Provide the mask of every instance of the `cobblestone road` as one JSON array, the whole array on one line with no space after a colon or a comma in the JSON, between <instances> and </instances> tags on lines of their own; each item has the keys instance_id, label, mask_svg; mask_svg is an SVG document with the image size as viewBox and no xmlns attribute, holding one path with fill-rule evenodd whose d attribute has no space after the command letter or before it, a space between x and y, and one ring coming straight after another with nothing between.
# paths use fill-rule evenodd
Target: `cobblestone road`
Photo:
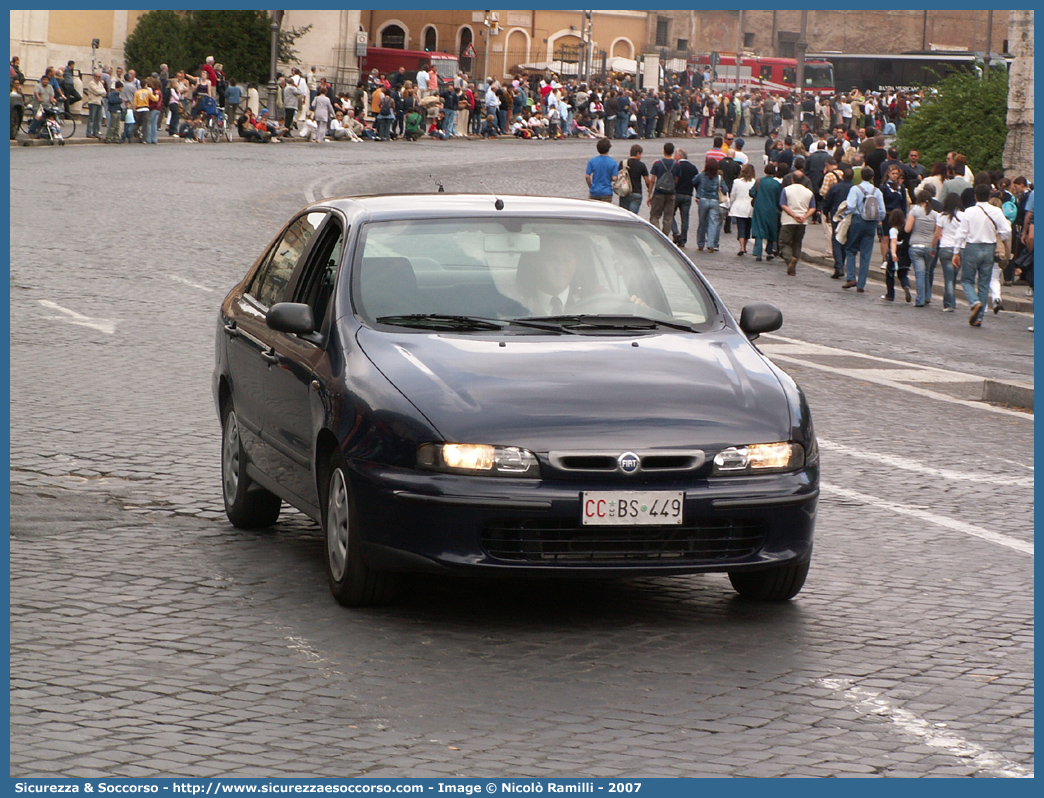
<instances>
[{"instance_id":1,"label":"cobblestone road","mask_svg":"<svg viewBox=\"0 0 1044 798\"><path fill-rule=\"evenodd\" d=\"M1031 382L1034 352L1026 318L1003 312L971 330L962 314L928 313L842 292L822 271L801 267L796 278L726 251L697 261L735 312L747 301L768 300L784 308L785 327L763 343L806 388L822 443L824 484L813 564L805 590L787 606L759 606L736 599L723 575L634 581L519 583L414 579L397 605L345 612L327 594L318 530L294 512L265 534L234 530L221 513L218 452L220 432L210 394L215 316L220 300L290 213L311 199L338 194L430 190L436 177L451 190L484 190L584 197L583 166L594 147L582 142L422 142L415 145L78 147L17 149L11 153L11 775L16 776L280 775L1023 776L1033 773L1033 415L981 405L960 386L942 391L938 372ZM62 236L41 236L39 219L60 199L80 219ZM880 372L901 367L912 392Z\"/></svg>"}]
</instances>

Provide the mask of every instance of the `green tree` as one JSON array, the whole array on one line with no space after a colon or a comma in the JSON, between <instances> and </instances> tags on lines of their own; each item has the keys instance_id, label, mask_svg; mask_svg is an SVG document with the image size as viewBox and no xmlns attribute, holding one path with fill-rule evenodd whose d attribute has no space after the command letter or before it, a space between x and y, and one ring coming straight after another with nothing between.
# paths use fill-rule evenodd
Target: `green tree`
<instances>
[{"instance_id":1,"label":"green tree","mask_svg":"<svg viewBox=\"0 0 1044 798\"><path fill-rule=\"evenodd\" d=\"M224 66L224 74L241 82L267 82L269 78L271 37L269 12L261 10L242 10L220 11L198 10L183 13L157 10L145 13L125 43L127 66L145 75L158 71L160 64L167 63L172 73L180 69L196 72L209 55ZM296 63L298 52L292 48L295 41L312 28L308 27L283 29L279 31L278 56L281 63Z\"/></svg>"},{"instance_id":2,"label":"green tree","mask_svg":"<svg viewBox=\"0 0 1044 798\"><path fill-rule=\"evenodd\" d=\"M960 72L946 78L934 87L937 93L926 92L926 97L919 109L907 119L899 129L895 144L902 158L911 149L918 149L926 166L944 160L949 151L964 153L973 172L984 170L1000 170L1007 132L1006 118L1007 114L1008 74L1006 68L994 66L986 78L973 71Z\"/></svg>"},{"instance_id":3,"label":"green tree","mask_svg":"<svg viewBox=\"0 0 1044 798\"><path fill-rule=\"evenodd\" d=\"M197 69L209 55L223 65L226 76L236 78L239 82L254 81L267 81L269 73L270 31L267 11L243 10L221 11L196 10L191 12L189 22L191 48L190 52L193 62L192 69Z\"/></svg>"},{"instance_id":4,"label":"green tree","mask_svg":"<svg viewBox=\"0 0 1044 798\"><path fill-rule=\"evenodd\" d=\"M178 70L190 67L188 49L186 44L188 32L186 22L178 12L170 10L153 10L142 15L133 31L125 40L125 58L127 68L135 70L138 75L148 75L159 71L160 64L167 63L172 74Z\"/></svg>"}]
</instances>

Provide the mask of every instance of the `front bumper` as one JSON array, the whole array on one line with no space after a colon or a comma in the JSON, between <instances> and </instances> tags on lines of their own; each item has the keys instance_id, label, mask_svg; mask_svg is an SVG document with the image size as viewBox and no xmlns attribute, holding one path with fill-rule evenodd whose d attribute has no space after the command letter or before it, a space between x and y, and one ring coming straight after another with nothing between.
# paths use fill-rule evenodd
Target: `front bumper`
<instances>
[{"instance_id":1,"label":"front bumper","mask_svg":"<svg viewBox=\"0 0 1044 798\"><path fill-rule=\"evenodd\" d=\"M576 480L519 480L450 475L387 467L358 461L348 463L364 555L371 566L382 570L563 575L660 575L755 569L807 561L811 556L818 491L818 466L791 473L752 477L692 478L629 483ZM581 524L581 498L584 490L684 490L683 522L682 526L594 527Z\"/></svg>"}]
</instances>

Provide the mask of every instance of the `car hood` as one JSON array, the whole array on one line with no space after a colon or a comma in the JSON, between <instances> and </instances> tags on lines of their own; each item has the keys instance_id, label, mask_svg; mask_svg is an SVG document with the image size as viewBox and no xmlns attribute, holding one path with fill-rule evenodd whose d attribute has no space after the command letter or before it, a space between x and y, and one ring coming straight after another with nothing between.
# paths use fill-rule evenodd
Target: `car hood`
<instances>
[{"instance_id":1,"label":"car hood","mask_svg":"<svg viewBox=\"0 0 1044 798\"><path fill-rule=\"evenodd\" d=\"M493 336L385 333L362 327L356 339L369 359L425 416L448 441L522 446L537 452L566 449L618 448L627 449L706 447L785 440L790 438L790 416L785 393L769 366L741 335L729 329L696 335L664 334L629 336Z\"/></svg>"}]
</instances>

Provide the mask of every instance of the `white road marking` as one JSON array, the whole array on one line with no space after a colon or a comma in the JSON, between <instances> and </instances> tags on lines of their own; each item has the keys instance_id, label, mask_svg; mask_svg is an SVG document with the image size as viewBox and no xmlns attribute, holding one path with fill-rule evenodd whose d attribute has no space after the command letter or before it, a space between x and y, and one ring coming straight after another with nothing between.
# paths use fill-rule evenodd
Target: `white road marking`
<instances>
[{"instance_id":1,"label":"white road marking","mask_svg":"<svg viewBox=\"0 0 1044 798\"><path fill-rule=\"evenodd\" d=\"M49 300L38 300L39 304L47 308L59 311L66 315L60 316L49 316L48 319L60 320L75 325L88 327L110 335L114 333L116 328L116 321L106 319L89 317L67 308L61 306Z\"/></svg>"},{"instance_id":2,"label":"white road marking","mask_svg":"<svg viewBox=\"0 0 1044 798\"><path fill-rule=\"evenodd\" d=\"M875 382L886 382L890 381L924 383L983 383L984 378L973 375L912 367L910 368L875 369L857 369L861 378Z\"/></svg>"},{"instance_id":3,"label":"white road marking","mask_svg":"<svg viewBox=\"0 0 1044 798\"><path fill-rule=\"evenodd\" d=\"M822 450L835 451L846 456L879 463L890 467L961 482L970 482L986 484L1033 486L1035 482L1034 477L1018 476L994 473L964 472L942 469L892 455L870 452L820 438L817 442Z\"/></svg>"},{"instance_id":4,"label":"white road marking","mask_svg":"<svg viewBox=\"0 0 1044 798\"><path fill-rule=\"evenodd\" d=\"M304 194L307 203L310 204L320 200L328 198L329 192L334 184L341 178L329 178L327 177L314 181L306 187Z\"/></svg>"},{"instance_id":5,"label":"white road marking","mask_svg":"<svg viewBox=\"0 0 1044 798\"><path fill-rule=\"evenodd\" d=\"M927 398L1003 415L1007 415L1033 421L1033 413L1014 410L984 402L962 399L907 383L914 382L951 382L956 383L984 381L982 377L865 354L774 335L765 335L766 340L758 346L771 359L855 379L859 379ZM903 367L903 369L845 368L813 361L795 355L824 355L854 358Z\"/></svg>"},{"instance_id":6,"label":"white road marking","mask_svg":"<svg viewBox=\"0 0 1044 798\"><path fill-rule=\"evenodd\" d=\"M821 482L821 488L823 492L910 517L971 536L1033 556L1034 552L1034 544L970 524L959 521L919 508L906 505L842 487Z\"/></svg>"},{"instance_id":7,"label":"white road marking","mask_svg":"<svg viewBox=\"0 0 1044 798\"><path fill-rule=\"evenodd\" d=\"M194 283L179 275L169 274L166 277L174 281L196 289L208 292L213 292L214 289L198 284Z\"/></svg>"},{"instance_id":8,"label":"white road marking","mask_svg":"<svg viewBox=\"0 0 1044 798\"><path fill-rule=\"evenodd\" d=\"M1033 772L1011 761L1004 756L964 739L954 732L945 729L945 724L932 724L914 713L895 705L875 691L854 685L850 680L826 678L817 680L821 687L838 693L858 711L868 715L876 715L886 718L903 733L928 746L967 762L983 773L994 776L1013 778L1033 778Z\"/></svg>"}]
</instances>

